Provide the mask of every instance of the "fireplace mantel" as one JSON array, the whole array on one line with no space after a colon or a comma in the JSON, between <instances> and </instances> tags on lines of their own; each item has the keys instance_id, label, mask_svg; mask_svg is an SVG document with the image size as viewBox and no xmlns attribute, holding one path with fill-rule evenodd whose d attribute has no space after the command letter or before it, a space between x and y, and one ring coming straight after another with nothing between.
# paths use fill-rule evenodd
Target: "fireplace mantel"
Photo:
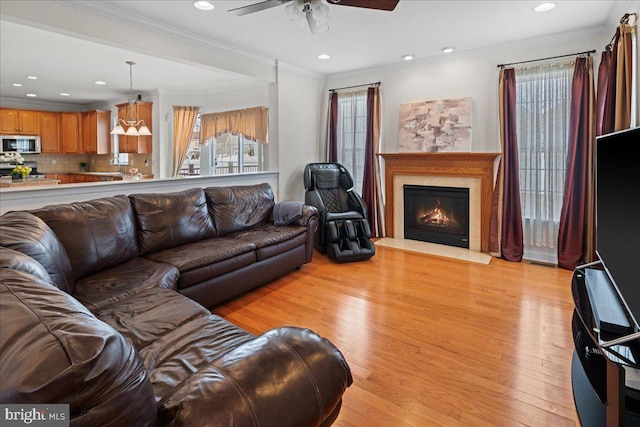
<instances>
[{"instance_id":1,"label":"fireplace mantel","mask_svg":"<svg viewBox=\"0 0 640 427\"><path fill-rule=\"evenodd\" d=\"M460 153L454 152L426 153L417 152L413 153L384 153L378 154L384 159L385 181L385 222L386 232L389 237L394 237L394 179L400 176L447 176L476 178L480 180L480 247L482 252L489 252L489 229L494 172L494 163L501 153Z\"/></svg>"}]
</instances>

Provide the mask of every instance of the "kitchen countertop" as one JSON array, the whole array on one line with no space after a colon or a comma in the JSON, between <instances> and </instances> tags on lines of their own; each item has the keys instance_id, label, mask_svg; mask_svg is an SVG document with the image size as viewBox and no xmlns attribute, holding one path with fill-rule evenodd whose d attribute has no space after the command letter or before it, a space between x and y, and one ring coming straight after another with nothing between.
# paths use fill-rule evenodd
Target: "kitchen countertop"
<instances>
[{"instance_id":1,"label":"kitchen countertop","mask_svg":"<svg viewBox=\"0 0 640 427\"><path fill-rule=\"evenodd\" d=\"M7 184L3 183L3 188L12 188L28 186L36 186L55 185L59 185L59 180L55 179L29 177L25 179L11 180L9 185L9 181L6 181Z\"/></svg>"},{"instance_id":2,"label":"kitchen countertop","mask_svg":"<svg viewBox=\"0 0 640 427\"><path fill-rule=\"evenodd\" d=\"M70 172L73 174L93 176L98 176L117 177L121 177L124 179L122 180L131 179L134 177L127 173L117 172L105 172L93 171L91 172ZM139 179L148 179L153 178L153 175L141 175Z\"/></svg>"}]
</instances>

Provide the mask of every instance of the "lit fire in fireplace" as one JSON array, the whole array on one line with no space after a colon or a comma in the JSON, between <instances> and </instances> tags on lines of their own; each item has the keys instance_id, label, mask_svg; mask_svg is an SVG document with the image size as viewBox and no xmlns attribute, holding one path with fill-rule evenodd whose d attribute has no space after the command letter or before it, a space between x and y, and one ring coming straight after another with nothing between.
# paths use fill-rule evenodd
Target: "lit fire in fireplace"
<instances>
[{"instance_id":1,"label":"lit fire in fireplace","mask_svg":"<svg viewBox=\"0 0 640 427\"><path fill-rule=\"evenodd\" d=\"M419 215L418 220L418 224L429 227L446 228L456 228L458 224L455 218L451 215L446 213L441 207L439 198L437 199L437 203L435 207L422 214Z\"/></svg>"}]
</instances>

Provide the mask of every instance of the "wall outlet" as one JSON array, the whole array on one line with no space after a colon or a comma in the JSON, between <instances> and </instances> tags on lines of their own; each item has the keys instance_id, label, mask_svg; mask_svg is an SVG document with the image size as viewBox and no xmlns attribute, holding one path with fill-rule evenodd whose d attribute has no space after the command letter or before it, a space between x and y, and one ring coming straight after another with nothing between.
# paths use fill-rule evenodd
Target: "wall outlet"
<instances>
[{"instance_id":1,"label":"wall outlet","mask_svg":"<svg viewBox=\"0 0 640 427\"><path fill-rule=\"evenodd\" d=\"M57 162L54 158L52 161L52 165L56 165Z\"/></svg>"},{"instance_id":2,"label":"wall outlet","mask_svg":"<svg viewBox=\"0 0 640 427\"><path fill-rule=\"evenodd\" d=\"M92 159L91 162L92 165L96 164L95 163L95 159Z\"/></svg>"}]
</instances>

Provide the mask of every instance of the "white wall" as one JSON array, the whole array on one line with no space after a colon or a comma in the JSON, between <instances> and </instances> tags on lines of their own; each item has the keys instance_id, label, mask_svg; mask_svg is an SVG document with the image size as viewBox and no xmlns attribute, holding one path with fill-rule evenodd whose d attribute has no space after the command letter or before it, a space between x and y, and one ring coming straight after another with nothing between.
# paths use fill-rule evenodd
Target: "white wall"
<instances>
[{"instance_id":1,"label":"white wall","mask_svg":"<svg viewBox=\"0 0 640 427\"><path fill-rule=\"evenodd\" d=\"M306 163L319 161L317 152L320 145L320 128L318 119L321 115L320 108L323 99L324 79L307 73L300 73L282 64L278 64L277 81L278 125L278 165L281 200L293 200L304 201L303 171Z\"/></svg>"},{"instance_id":2,"label":"white wall","mask_svg":"<svg viewBox=\"0 0 640 427\"><path fill-rule=\"evenodd\" d=\"M548 39L469 53L462 52L391 66L332 76L327 79L327 89L381 81L380 89L382 108L382 152L397 152L400 104L415 101L449 98L472 97L472 152L495 152L500 151L497 98L498 86L498 64L528 60L596 49L594 63L596 68L603 48L615 30L613 28L605 34L581 34L569 39ZM319 123L326 123L326 108L322 108Z\"/></svg>"}]
</instances>

